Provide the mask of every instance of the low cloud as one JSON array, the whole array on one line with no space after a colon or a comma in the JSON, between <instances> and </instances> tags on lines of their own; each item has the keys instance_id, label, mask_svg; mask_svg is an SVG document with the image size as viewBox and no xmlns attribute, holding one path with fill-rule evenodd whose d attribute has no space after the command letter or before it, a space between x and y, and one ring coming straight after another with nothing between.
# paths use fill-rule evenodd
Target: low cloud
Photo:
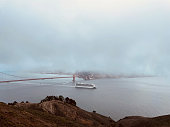
<instances>
[{"instance_id":1,"label":"low cloud","mask_svg":"<svg viewBox=\"0 0 170 127\"><path fill-rule=\"evenodd\" d=\"M145 0L121 0L123 1L115 0L101 0L97 1L83 0L79 1L75 0L53 0L49 1L45 0L32 0L26 1L18 0L14 1L10 0L5 0L0 2L0 69L4 71L7 70L34 70L38 69L47 70L82 71L82 70L103 71L112 73L135 74L152 74L156 75L163 74L168 74L170 69L170 51L169 49L170 45L169 41L170 29L170 2L167 0L153 0L149 1Z\"/></svg>"}]
</instances>

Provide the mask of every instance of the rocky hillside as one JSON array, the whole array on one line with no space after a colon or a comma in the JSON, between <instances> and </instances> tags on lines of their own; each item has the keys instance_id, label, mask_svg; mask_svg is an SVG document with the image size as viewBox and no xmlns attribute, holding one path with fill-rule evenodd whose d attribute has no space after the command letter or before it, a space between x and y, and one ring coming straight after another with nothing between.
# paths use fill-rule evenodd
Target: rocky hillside
<instances>
[{"instance_id":1,"label":"rocky hillside","mask_svg":"<svg viewBox=\"0 0 170 127\"><path fill-rule=\"evenodd\" d=\"M136 116L127 117L118 121L119 122L114 122L111 118L103 116L95 112L88 112L77 107L76 104L75 100L69 98L65 98L61 96L57 97L53 96L48 96L39 103L28 103L30 102L23 103L25 102L18 103L16 102L7 104L3 103L0 103L0 127L170 127L170 115L156 117L154 118L148 118L144 117Z\"/></svg>"},{"instance_id":2,"label":"rocky hillside","mask_svg":"<svg viewBox=\"0 0 170 127\"><path fill-rule=\"evenodd\" d=\"M52 97L48 97L45 99L41 101L43 102L39 103L17 103L9 103L11 104L0 103L0 127L88 127L114 127L115 123L111 118L103 116L94 112L88 112L81 109L75 105L74 100L68 98L66 99L57 99Z\"/></svg>"}]
</instances>

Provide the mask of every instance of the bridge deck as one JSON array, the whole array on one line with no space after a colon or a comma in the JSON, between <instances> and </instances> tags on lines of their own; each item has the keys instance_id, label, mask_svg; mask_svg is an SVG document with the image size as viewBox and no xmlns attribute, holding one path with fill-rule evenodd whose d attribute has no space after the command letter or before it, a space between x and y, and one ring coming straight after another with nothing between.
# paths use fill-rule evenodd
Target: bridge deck
<instances>
[{"instance_id":1,"label":"bridge deck","mask_svg":"<svg viewBox=\"0 0 170 127\"><path fill-rule=\"evenodd\" d=\"M36 80L40 80L51 79L64 78L74 78L72 77L50 77L48 78L35 78L27 79L13 80L0 81L0 83L2 83L15 82L25 81Z\"/></svg>"}]
</instances>

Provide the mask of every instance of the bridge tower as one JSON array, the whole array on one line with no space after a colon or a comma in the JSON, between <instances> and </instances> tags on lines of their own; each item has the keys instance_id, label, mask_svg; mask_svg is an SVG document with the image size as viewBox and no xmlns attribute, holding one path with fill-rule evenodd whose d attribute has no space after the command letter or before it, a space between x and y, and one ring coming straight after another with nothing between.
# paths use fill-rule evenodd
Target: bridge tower
<instances>
[{"instance_id":1,"label":"bridge tower","mask_svg":"<svg viewBox=\"0 0 170 127\"><path fill-rule=\"evenodd\" d=\"M73 78L73 82L75 82L75 77L76 77L74 73Z\"/></svg>"}]
</instances>

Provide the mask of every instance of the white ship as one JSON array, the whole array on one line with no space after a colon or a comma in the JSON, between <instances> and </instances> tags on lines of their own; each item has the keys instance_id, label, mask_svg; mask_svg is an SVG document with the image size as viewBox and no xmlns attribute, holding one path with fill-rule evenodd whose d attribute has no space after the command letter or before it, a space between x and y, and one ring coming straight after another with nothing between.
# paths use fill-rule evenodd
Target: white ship
<instances>
[{"instance_id":1,"label":"white ship","mask_svg":"<svg viewBox=\"0 0 170 127\"><path fill-rule=\"evenodd\" d=\"M75 82L75 87L78 88L82 88L95 89L96 88L95 84L82 83L78 82L76 84Z\"/></svg>"}]
</instances>

